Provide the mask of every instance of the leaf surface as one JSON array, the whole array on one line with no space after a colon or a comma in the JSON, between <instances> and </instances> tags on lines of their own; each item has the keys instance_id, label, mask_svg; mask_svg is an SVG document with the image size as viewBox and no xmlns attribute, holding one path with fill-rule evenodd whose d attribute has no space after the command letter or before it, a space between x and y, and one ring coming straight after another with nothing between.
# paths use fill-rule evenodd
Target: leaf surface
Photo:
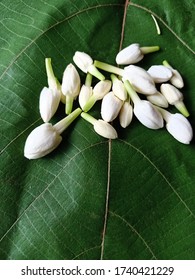
<instances>
[{"instance_id":1,"label":"leaf surface","mask_svg":"<svg viewBox=\"0 0 195 280\"><path fill-rule=\"evenodd\" d=\"M138 64L146 69L153 64L161 64L164 59L168 60L184 77L185 86L184 91L185 103L190 112L190 121L193 127L195 122L194 67L194 59L195 39L193 35L194 20L194 1L163 1L165 2L136 0L130 2L119 0L106 0L64 1L60 0L40 1L2 0L0 4L1 18L0 38L1 58L0 69L1 105L1 161L0 212L1 216L0 233L0 259L195 259L195 158L194 139L190 145L184 145L178 142L163 129L154 131L142 126L134 117L132 125L126 129L120 128L117 121L113 123L118 132L119 140L108 141L95 134L91 125L79 117L63 135L63 142L54 152L42 159L28 161L23 155L24 142L31 130L42 123L38 109L39 94L42 88L48 84L44 64L45 57L51 57L55 74L61 80L63 71L68 63L72 62L72 56L76 50L87 52L95 59L114 64L116 55L120 47L125 47L134 42L138 42L142 45L159 45L162 49L157 53L148 55ZM64 108L62 104L52 122L56 122L64 116ZM155 25L151 15L155 15L161 30L161 36L157 35ZM99 117L100 103L91 111L94 116ZM80 72L83 81L86 76Z\"/></svg>"}]
</instances>

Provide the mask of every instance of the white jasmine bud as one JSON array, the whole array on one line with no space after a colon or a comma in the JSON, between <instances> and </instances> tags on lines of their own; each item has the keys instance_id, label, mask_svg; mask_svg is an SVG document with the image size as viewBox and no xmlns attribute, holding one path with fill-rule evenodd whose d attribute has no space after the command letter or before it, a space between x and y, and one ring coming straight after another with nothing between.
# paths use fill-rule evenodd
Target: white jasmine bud
<instances>
[{"instance_id":1,"label":"white jasmine bud","mask_svg":"<svg viewBox=\"0 0 195 280\"><path fill-rule=\"evenodd\" d=\"M74 65L73 64L69 64L66 68L63 74L62 83L62 92L65 97L66 95L66 114L70 114L72 110L73 102L73 101L78 95L80 91L80 77Z\"/></svg>"},{"instance_id":2,"label":"white jasmine bud","mask_svg":"<svg viewBox=\"0 0 195 280\"><path fill-rule=\"evenodd\" d=\"M125 48L118 53L116 57L116 63L119 64L125 65L129 64L133 64L138 62L143 59L144 55L144 54L160 50L158 46L144 47L139 47L141 46L137 43L134 43Z\"/></svg>"},{"instance_id":3,"label":"white jasmine bud","mask_svg":"<svg viewBox=\"0 0 195 280\"><path fill-rule=\"evenodd\" d=\"M148 72L153 79L155 83L160 83L168 81L172 76L173 75L172 71L168 68L162 65L154 65L150 67L147 72Z\"/></svg>"},{"instance_id":4,"label":"white jasmine bud","mask_svg":"<svg viewBox=\"0 0 195 280\"><path fill-rule=\"evenodd\" d=\"M130 65L130 66L124 68L123 82L124 80L128 80L136 91L140 93L148 95L156 93L157 91L155 84L152 78L147 71L146 71L142 68L134 65Z\"/></svg>"},{"instance_id":5,"label":"white jasmine bud","mask_svg":"<svg viewBox=\"0 0 195 280\"><path fill-rule=\"evenodd\" d=\"M48 84L49 88L45 87L42 90L40 94L39 105L40 114L44 122L48 122L56 112L60 102L61 96L61 86L54 74L51 63L51 58L46 58L45 61L46 71L48 80Z\"/></svg>"},{"instance_id":6,"label":"white jasmine bud","mask_svg":"<svg viewBox=\"0 0 195 280\"><path fill-rule=\"evenodd\" d=\"M73 57L73 60L76 65L85 73L89 72L91 74L96 77L100 80L105 80L105 78L98 70L94 65L93 63L93 59L87 54L84 52L76 51Z\"/></svg>"},{"instance_id":7,"label":"white jasmine bud","mask_svg":"<svg viewBox=\"0 0 195 280\"><path fill-rule=\"evenodd\" d=\"M193 131L190 123L182 114L178 113L173 114L161 108L158 108L166 122L166 128L167 130L175 139L184 144L189 144L193 137Z\"/></svg>"},{"instance_id":8,"label":"white jasmine bud","mask_svg":"<svg viewBox=\"0 0 195 280\"><path fill-rule=\"evenodd\" d=\"M105 121L100 119L98 120L93 117L87 113L83 112L81 113L81 117L93 125L95 132L100 135L104 137L105 138L112 139L116 139L118 136L116 131L113 126L108 123Z\"/></svg>"},{"instance_id":9,"label":"white jasmine bud","mask_svg":"<svg viewBox=\"0 0 195 280\"><path fill-rule=\"evenodd\" d=\"M110 122L114 120L118 115L121 109L123 103L118 97L117 98L113 92L108 92L104 97L102 101L101 108L101 115L103 120L107 122Z\"/></svg>"},{"instance_id":10,"label":"white jasmine bud","mask_svg":"<svg viewBox=\"0 0 195 280\"><path fill-rule=\"evenodd\" d=\"M157 109L148 101L144 100L141 100L137 94L134 90L130 83L126 80L124 83L128 93L129 93L130 97L132 100L134 104L134 113L138 120L145 126L152 129L158 129L163 127L163 119L161 115Z\"/></svg>"},{"instance_id":11,"label":"white jasmine bud","mask_svg":"<svg viewBox=\"0 0 195 280\"><path fill-rule=\"evenodd\" d=\"M151 102L153 104L157 106L158 106L162 107L167 108L169 104L168 103L167 99L159 92L156 92L156 93L152 95L148 95L146 96L147 100Z\"/></svg>"},{"instance_id":12,"label":"white jasmine bud","mask_svg":"<svg viewBox=\"0 0 195 280\"><path fill-rule=\"evenodd\" d=\"M182 92L180 92L177 88L170 84L166 83L161 85L160 88L161 93L164 95L167 100L169 104L173 105L186 117L190 116L189 115L189 113L184 103L183 102L183 96Z\"/></svg>"},{"instance_id":13,"label":"white jasmine bud","mask_svg":"<svg viewBox=\"0 0 195 280\"><path fill-rule=\"evenodd\" d=\"M32 131L27 138L25 143L24 152L24 156L29 159L35 159L40 158L48 154L54 150L60 143L62 141L62 137L60 135L72 122L81 112L81 108L80 110L79 108L74 111L68 116L53 126L49 123L45 123L39 126Z\"/></svg>"},{"instance_id":14,"label":"white jasmine bud","mask_svg":"<svg viewBox=\"0 0 195 280\"><path fill-rule=\"evenodd\" d=\"M53 90L49 88L45 87L44 87L41 92L40 94L39 103L39 109L41 117L42 118L44 122L48 122L50 120L57 110L60 101L61 95L59 95L59 91L57 89Z\"/></svg>"},{"instance_id":15,"label":"white jasmine bud","mask_svg":"<svg viewBox=\"0 0 195 280\"><path fill-rule=\"evenodd\" d=\"M112 85L112 90L115 95L116 96L120 99L124 101L127 99L127 92L124 85L122 81L117 78L114 74L111 74L111 79L113 84Z\"/></svg>"},{"instance_id":16,"label":"white jasmine bud","mask_svg":"<svg viewBox=\"0 0 195 280\"><path fill-rule=\"evenodd\" d=\"M184 85L183 79L180 73L175 69L165 60L163 61L163 65L167 67L171 70L173 74L170 80L171 84L178 88L182 88Z\"/></svg>"},{"instance_id":17,"label":"white jasmine bud","mask_svg":"<svg viewBox=\"0 0 195 280\"><path fill-rule=\"evenodd\" d=\"M111 81L107 80L105 80L97 83L93 89L93 93L92 95L87 102L83 108L84 111L86 112L90 110L96 102L96 101L100 100L110 91L111 87Z\"/></svg>"},{"instance_id":18,"label":"white jasmine bud","mask_svg":"<svg viewBox=\"0 0 195 280\"><path fill-rule=\"evenodd\" d=\"M87 103L89 99L92 95L93 94L92 87L86 86L87 85L82 85L79 95L78 99L80 107L83 109L86 104Z\"/></svg>"},{"instance_id":19,"label":"white jasmine bud","mask_svg":"<svg viewBox=\"0 0 195 280\"><path fill-rule=\"evenodd\" d=\"M127 101L126 100L123 104L119 114L119 119L120 125L124 128L125 128L131 123L133 116L133 108L131 104Z\"/></svg>"}]
</instances>

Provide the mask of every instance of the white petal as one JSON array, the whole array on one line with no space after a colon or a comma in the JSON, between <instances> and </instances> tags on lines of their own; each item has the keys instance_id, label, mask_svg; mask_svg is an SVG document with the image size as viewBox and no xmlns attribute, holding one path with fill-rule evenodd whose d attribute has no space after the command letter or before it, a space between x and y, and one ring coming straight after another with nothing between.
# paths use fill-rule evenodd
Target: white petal
<instances>
[{"instance_id":1,"label":"white petal","mask_svg":"<svg viewBox=\"0 0 195 280\"><path fill-rule=\"evenodd\" d=\"M69 64L66 68L63 74L62 83L62 87L61 85L62 92L65 96L68 95L74 98L79 94L80 88L80 77L74 65L73 64Z\"/></svg>"},{"instance_id":2,"label":"white petal","mask_svg":"<svg viewBox=\"0 0 195 280\"><path fill-rule=\"evenodd\" d=\"M116 57L116 63L119 64L125 65L130 64L136 63L140 61L144 56L141 51L140 49L140 45L136 43L134 43L125 48L118 53Z\"/></svg>"},{"instance_id":3,"label":"white petal","mask_svg":"<svg viewBox=\"0 0 195 280\"><path fill-rule=\"evenodd\" d=\"M128 102L124 102L124 103L120 111L119 115L119 119L120 125L124 128L125 128L131 123L133 115L133 109L132 105Z\"/></svg>"},{"instance_id":4,"label":"white petal","mask_svg":"<svg viewBox=\"0 0 195 280\"><path fill-rule=\"evenodd\" d=\"M176 88L172 85L167 83L166 84L162 84L160 87L160 90L163 95L164 95L167 100L169 104L174 105L176 102L184 100L183 99L183 94Z\"/></svg>"},{"instance_id":5,"label":"white petal","mask_svg":"<svg viewBox=\"0 0 195 280\"><path fill-rule=\"evenodd\" d=\"M101 81L96 84L93 89L93 93L95 98L97 99L95 100L100 100L110 91L111 87L112 84L110 80L103 80L105 81Z\"/></svg>"},{"instance_id":6,"label":"white petal","mask_svg":"<svg viewBox=\"0 0 195 280\"><path fill-rule=\"evenodd\" d=\"M153 79L155 83L160 83L168 81L172 76L173 75L172 71L168 68L162 65L154 65L150 67L147 72L150 74Z\"/></svg>"},{"instance_id":7,"label":"white petal","mask_svg":"<svg viewBox=\"0 0 195 280\"><path fill-rule=\"evenodd\" d=\"M167 99L159 92L156 93L152 95L148 95L147 98L147 100L151 102L153 104L157 106L163 107L166 108L169 106Z\"/></svg>"},{"instance_id":8,"label":"white petal","mask_svg":"<svg viewBox=\"0 0 195 280\"><path fill-rule=\"evenodd\" d=\"M143 100L141 100L141 101L134 104L134 113L135 115L142 124L149 128L154 129L158 129L163 127L163 120L162 116L149 101Z\"/></svg>"},{"instance_id":9,"label":"white petal","mask_svg":"<svg viewBox=\"0 0 195 280\"><path fill-rule=\"evenodd\" d=\"M44 123L33 130L29 135L26 140L24 150L24 156L29 159L35 159L40 158L46 155L52 151L59 145L62 140L62 138L56 131L50 123Z\"/></svg>"},{"instance_id":10,"label":"white petal","mask_svg":"<svg viewBox=\"0 0 195 280\"><path fill-rule=\"evenodd\" d=\"M115 95L116 96L120 99L124 101L127 99L127 92L123 83L123 82L117 79L117 81L116 79L113 83L112 90Z\"/></svg>"},{"instance_id":11,"label":"white petal","mask_svg":"<svg viewBox=\"0 0 195 280\"><path fill-rule=\"evenodd\" d=\"M118 136L116 130L108 123L102 120L98 120L96 121L95 121L94 125L94 129L96 132L97 133L102 136L109 139L116 139Z\"/></svg>"},{"instance_id":12,"label":"white petal","mask_svg":"<svg viewBox=\"0 0 195 280\"><path fill-rule=\"evenodd\" d=\"M153 94L157 92L157 90L155 86L155 84L152 78L147 71L146 71L142 68L134 65L130 65L130 66L124 68L125 72L124 70L123 80L129 80L135 90L140 93L145 94Z\"/></svg>"},{"instance_id":13,"label":"white petal","mask_svg":"<svg viewBox=\"0 0 195 280\"><path fill-rule=\"evenodd\" d=\"M39 106L40 114L44 122L48 122L56 112L59 105L60 99L61 98L60 94L58 90L54 90L44 87L41 92L40 95L39 102Z\"/></svg>"},{"instance_id":14,"label":"white petal","mask_svg":"<svg viewBox=\"0 0 195 280\"><path fill-rule=\"evenodd\" d=\"M171 68L173 75L171 79L170 78L170 82L176 87L179 88L183 88L184 84L183 79L179 72L176 70Z\"/></svg>"},{"instance_id":15,"label":"white petal","mask_svg":"<svg viewBox=\"0 0 195 280\"><path fill-rule=\"evenodd\" d=\"M78 99L80 107L83 109L83 108L86 104L89 99L92 95L93 91L92 93L92 87L90 87L85 85L84 84L81 88Z\"/></svg>"},{"instance_id":16,"label":"white petal","mask_svg":"<svg viewBox=\"0 0 195 280\"><path fill-rule=\"evenodd\" d=\"M189 144L193 137L193 131L191 126L189 122L182 114L177 113L175 114L171 114L171 118L170 116L168 123L167 121L166 127L169 133L176 139L180 142L184 144Z\"/></svg>"},{"instance_id":17,"label":"white petal","mask_svg":"<svg viewBox=\"0 0 195 280\"><path fill-rule=\"evenodd\" d=\"M76 65L85 73L89 72L88 71L89 66L93 64L93 60L92 59L88 54L83 52L77 51L73 57L73 60Z\"/></svg>"},{"instance_id":18,"label":"white petal","mask_svg":"<svg viewBox=\"0 0 195 280\"><path fill-rule=\"evenodd\" d=\"M122 106L123 102L118 98L115 96L113 92L109 92L109 93L105 95L102 101L101 108L101 113L102 119L106 121L106 122L110 122L114 120L118 115Z\"/></svg>"}]
</instances>

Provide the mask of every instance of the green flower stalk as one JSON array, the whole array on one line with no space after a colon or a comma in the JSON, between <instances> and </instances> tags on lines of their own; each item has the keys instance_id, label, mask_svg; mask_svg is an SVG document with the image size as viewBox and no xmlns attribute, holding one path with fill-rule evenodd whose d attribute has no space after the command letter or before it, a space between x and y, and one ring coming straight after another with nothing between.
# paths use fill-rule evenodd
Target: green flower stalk
<instances>
[{"instance_id":1,"label":"green flower stalk","mask_svg":"<svg viewBox=\"0 0 195 280\"><path fill-rule=\"evenodd\" d=\"M93 117L90 114L83 112L82 111L81 116L84 119L88 122L92 124L95 131L98 134L105 138L112 139L116 139L118 136L116 131L113 126L108 123L105 121L100 119L98 120Z\"/></svg>"}]
</instances>

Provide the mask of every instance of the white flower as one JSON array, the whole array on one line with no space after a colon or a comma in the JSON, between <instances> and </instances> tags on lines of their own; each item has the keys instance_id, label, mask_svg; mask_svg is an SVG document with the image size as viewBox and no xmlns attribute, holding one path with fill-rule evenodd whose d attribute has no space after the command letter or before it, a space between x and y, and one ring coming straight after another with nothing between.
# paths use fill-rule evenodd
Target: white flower
<instances>
[{"instance_id":1,"label":"white flower","mask_svg":"<svg viewBox=\"0 0 195 280\"><path fill-rule=\"evenodd\" d=\"M24 156L29 159L35 159L40 158L48 154L52 151L59 145L62 140L62 137L58 133L54 127L49 123L44 123L33 130L29 135L26 140L24 150Z\"/></svg>"},{"instance_id":2,"label":"white flower","mask_svg":"<svg viewBox=\"0 0 195 280\"><path fill-rule=\"evenodd\" d=\"M80 115L82 110L79 108L77 108L69 115L54 125L53 126L49 123L45 123L39 126L32 131L27 138L25 143L24 152L24 156L29 159L35 159L40 158L48 154L54 150L60 143L62 141L62 137L60 135L73 121L75 119Z\"/></svg>"},{"instance_id":3,"label":"white flower","mask_svg":"<svg viewBox=\"0 0 195 280\"><path fill-rule=\"evenodd\" d=\"M145 56L142 53L140 49L140 45L136 43L134 43L123 49L117 54L116 59L116 63L119 64L125 65L126 64L131 64L139 62Z\"/></svg>"},{"instance_id":4,"label":"white flower","mask_svg":"<svg viewBox=\"0 0 195 280\"><path fill-rule=\"evenodd\" d=\"M168 81L172 76L173 75L172 71L168 68L162 65L154 65L150 67L147 72L150 74L153 79L155 83L160 83Z\"/></svg>"},{"instance_id":5,"label":"white flower","mask_svg":"<svg viewBox=\"0 0 195 280\"><path fill-rule=\"evenodd\" d=\"M170 81L174 86L178 88L182 88L184 85L183 79L181 75L177 70L172 67L171 66L165 59L163 62L163 65L167 67L171 70L173 74L170 80Z\"/></svg>"},{"instance_id":6,"label":"white flower","mask_svg":"<svg viewBox=\"0 0 195 280\"><path fill-rule=\"evenodd\" d=\"M152 95L148 95L146 96L147 100L151 102L153 104L157 106L158 106L162 107L167 108L169 104L168 103L167 99L159 92L156 92L156 93Z\"/></svg>"},{"instance_id":7,"label":"white flower","mask_svg":"<svg viewBox=\"0 0 195 280\"><path fill-rule=\"evenodd\" d=\"M156 108L148 101L144 100L140 100L140 102L136 102L134 105L134 113L138 120L145 126L151 129L158 129L163 127L163 120L162 116Z\"/></svg>"},{"instance_id":8,"label":"white flower","mask_svg":"<svg viewBox=\"0 0 195 280\"><path fill-rule=\"evenodd\" d=\"M105 81L100 81L95 85L93 89L93 93L86 103L83 107L83 111L87 112L88 111L91 109L98 99L99 100L100 100L110 91L111 87L111 81L107 80L103 80Z\"/></svg>"},{"instance_id":9,"label":"white flower","mask_svg":"<svg viewBox=\"0 0 195 280\"><path fill-rule=\"evenodd\" d=\"M100 80L104 80L105 78L98 70L94 65L93 63L93 59L86 53L84 52L76 51L73 57L73 60L76 65L85 73L89 72L90 73L94 76L98 78Z\"/></svg>"},{"instance_id":10,"label":"white flower","mask_svg":"<svg viewBox=\"0 0 195 280\"><path fill-rule=\"evenodd\" d=\"M73 97L71 98L75 98L78 96L80 89L80 77L74 65L70 63L66 68L63 74L62 83L62 91L63 95Z\"/></svg>"},{"instance_id":11,"label":"white flower","mask_svg":"<svg viewBox=\"0 0 195 280\"><path fill-rule=\"evenodd\" d=\"M176 139L180 142L184 144L189 144L192 139L193 135L192 127L191 126L189 122L182 114L177 113L175 114L171 114L171 115L166 125L166 127L169 133Z\"/></svg>"},{"instance_id":12,"label":"white flower","mask_svg":"<svg viewBox=\"0 0 195 280\"><path fill-rule=\"evenodd\" d=\"M93 94L92 87L84 85L82 85L79 95L78 99L80 107L83 109L86 104L87 103L89 99L92 95Z\"/></svg>"},{"instance_id":13,"label":"white flower","mask_svg":"<svg viewBox=\"0 0 195 280\"><path fill-rule=\"evenodd\" d=\"M160 90L163 95L164 95L167 100L169 104L174 105L184 116L188 117L189 115L189 113L183 102L183 96L182 92L180 92L177 88L170 84L166 83L160 86Z\"/></svg>"},{"instance_id":14,"label":"white flower","mask_svg":"<svg viewBox=\"0 0 195 280\"><path fill-rule=\"evenodd\" d=\"M112 139L116 139L118 136L116 130L113 128L114 127L105 121L103 120L98 119L100 120L96 120L96 122L94 124L94 129L96 132L97 133L105 138Z\"/></svg>"},{"instance_id":15,"label":"white flower","mask_svg":"<svg viewBox=\"0 0 195 280\"><path fill-rule=\"evenodd\" d=\"M50 120L57 110L61 98L61 94L60 93L57 89L53 90L49 88L45 87L44 87L41 92L40 94L39 103L39 109L41 117L42 118L44 122L48 122Z\"/></svg>"},{"instance_id":16,"label":"white flower","mask_svg":"<svg viewBox=\"0 0 195 280\"><path fill-rule=\"evenodd\" d=\"M130 82L135 90L140 93L149 95L157 92L157 90L155 86L155 84L152 78L147 71L146 71L142 68L134 65L130 65L130 66L124 68L123 81L126 80L130 81Z\"/></svg>"},{"instance_id":17,"label":"white flower","mask_svg":"<svg viewBox=\"0 0 195 280\"><path fill-rule=\"evenodd\" d=\"M63 95L66 97L66 114L70 114L72 110L73 102L73 101L78 95L80 91L80 77L74 65L73 64L69 64L66 68L63 74L62 83L62 87L61 87Z\"/></svg>"},{"instance_id":18,"label":"white flower","mask_svg":"<svg viewBox=\"0 0 195 280\"><path fill-rule=\"evenodd\" d=\"M162 116L159 112L150 102L145 100L141 100L140 98L133 88L131 84L128 80L125 80L124 84L129 95L134 104L134 113L135 115L142 124L149 128L154 129L158 129L162 127L163 127L163 120Z\"/></svg>"},{"instance_id":19,"label":"white flower","mask_svg":"<svg viewBox=\"0 0 195 280\"><path fill-rule=\"evenodd\" d=\"M131 104L127 101L125 102L124 102L120 111L119 115L119 119L120 125L124 128L125 128L131 123L133 116L133 108Z\"/></svg>"},{"instance_id":20,"label":"white flower","mask_svg":"<svg viewBox=\"0 0 195 280\"><path fill-rule=\"evenodd\" d=\"M189 144L193 137L193 131L190 123L187 119L187 118L182 115L183 114L177 113L173 114L169 112L164 109L160 108L158 108L158 109L162 115L166 122L166 128L167 130L175 139L184 144Z\"/></svg>"},{"instance_id":21,"label":"white flower","mask_svg":"<svg viewBox=\"0 0 195 280\"><path fill-rule=\"evenodd\" d=\"M118 97L117 98L113 92L108 92L104 97L102 101L101 108L101 113L102 119L106 121L106 122L110 122L114 120L118 115L121 109L123 103Z\"/></svg>"},{"instance_id":22,"label":"white flower","mask_svg":"<svg viewBox=\"0 0 195 280\"><path fill-rule=\"evenodd\" d=\"M81 117L93 125L95 132L102 136L109 139L114 139L118 137L116 130L110 124L105 121L100 119L98 120L93 117L90 114L83 112L81 113Z\"/></svg>"},{"instance_id":23,"label":"white flower","mask_svg":"<svg viewBox=\"0 0 195 280\"><path fill-rule=\"evenodd\" d=\"M159 46L141 47L138 43L134 43L125 48L118 53L116 57L116 63L119 64L127 65L128 64L133 64L138 62L143 59L144 55L145 54L159 50Z\"/></svg>"},{"instance_id":24,"label":"white flower","mask_svg":"<svg viewBox=\"0 0 195 280\"><path fill-rule=\"evenodd\" d=\"M113 74L111 74L111 78L113 83L112 88L112 90L115 95L116 96L120 99L124 101L127 99L127 92L125 88L124 83L120 80Z\"/></svg>"}]
</instances>

